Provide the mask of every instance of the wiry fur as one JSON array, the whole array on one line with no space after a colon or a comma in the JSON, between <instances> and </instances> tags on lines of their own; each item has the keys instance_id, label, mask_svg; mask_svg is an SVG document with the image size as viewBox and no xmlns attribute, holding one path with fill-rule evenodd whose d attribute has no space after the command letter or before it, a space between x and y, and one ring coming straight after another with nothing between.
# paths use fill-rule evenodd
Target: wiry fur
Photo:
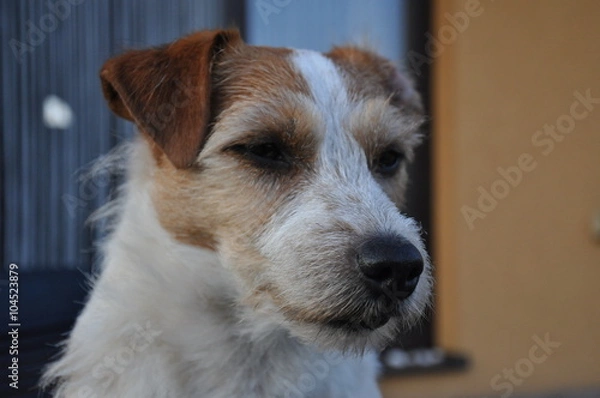
<instances>
[{"instance_id":1,"label":"wiry fur","mask_svg":"<svg viewBox=\"0 0 600 398\"><path fill-rule=\"evenodd\" d=\"M369 165L375 153L392 142L401 147L409 160L417 140L418 116L394 104L390 92L372 96L352 94L352 74L323 54L304 51L279 50L265 54L288 68L283 76L271 75L269 62L260 64L260 52L241 48L217 64L215 90L226 98L214 98L219 107L211 132L191 170L174 166L147 135L141 135L131 146L127 178L122 198L108 213L119 213L115 228L104 247L103 269L68 341L62 358L48 368L44 381L55 386L56 397L262 397L350 397L375 398L380 395L376 384L377 362L372 350L381 347L422 315L431 291L430 264L415 222L399 213L407 178L404 166L393 179L376 178ZM352 260L355 247L367 237L382 234L400 236L418 248L426 265L415 292L405 301L395 302L393 311L380 301L366 299L366 288ZM274 129L284 125L279 131L295 154L291 170L278 174L258 170L228 148L251 135ZM240 86L236 73L247 73L235 57L244 58L244 51L252 51L258 62L250 67L272 78L274 91L280 78L280 93L262 98L253 96L253 85ZM391 311L391 320L373 331L358 326L383 311ZM283 84L293 77L299 84Z\"/></svg>"}]
</instances>

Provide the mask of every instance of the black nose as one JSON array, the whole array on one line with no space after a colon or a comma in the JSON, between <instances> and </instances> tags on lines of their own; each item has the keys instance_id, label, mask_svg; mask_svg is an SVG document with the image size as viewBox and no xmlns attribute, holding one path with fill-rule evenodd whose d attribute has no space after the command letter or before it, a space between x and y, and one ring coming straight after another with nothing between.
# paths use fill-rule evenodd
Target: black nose
<instances>
[{"instance_id":1,"label":"black nose","mask_svg":"<svg viewBox=\"0 0 600 398\"><path fill-rule=\"evenodd\" d=\"M414 291L416 287L423 269L423 259L418 249L413 245L402 239L386 237L378 237L367 241L358 248L357 262L360 270L367 280L370 286L378 293L382 293L389 297L400 300L408 298Z\"/></svg>"}]
</instances>

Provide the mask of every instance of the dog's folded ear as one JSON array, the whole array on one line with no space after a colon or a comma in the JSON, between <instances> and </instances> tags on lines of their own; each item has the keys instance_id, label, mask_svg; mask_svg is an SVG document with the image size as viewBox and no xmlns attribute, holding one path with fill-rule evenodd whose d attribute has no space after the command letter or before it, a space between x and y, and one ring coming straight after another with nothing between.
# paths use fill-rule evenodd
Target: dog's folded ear
<instances>
[{"instance_id":1,"label":"dog's folded ear","mask_svg":"<svg viewBox=\"0 0 600 398\"><path fill-rule=\"evenodd\" d=\"M400 107L407 111L419 113L423 113L423 107L421 97L414 87L414 83L410 77L399 70L391 61L376 54L367 49L351 46L346 47L334 47L327 55L335 62L343 66L348 70L360 81L364 81L381 86L390 97L391 104Z\"/></svg>"},{"instance_id":2,"label":"dog's folded ear","mask_svg":"<svg viewBox=\"0 0 600 398\"><path fill-rule=\"evenodd\" d=\"M159 48L130 51L107 61L100 72L103 92L111 110L120 116L136 123L142 132L151 137L176 167L183 168L191 166L202 146L211 118L211 71L215 62L229 49L242 44L238 30L211 30L196 33Z\"/></svg>"}]
</instances>

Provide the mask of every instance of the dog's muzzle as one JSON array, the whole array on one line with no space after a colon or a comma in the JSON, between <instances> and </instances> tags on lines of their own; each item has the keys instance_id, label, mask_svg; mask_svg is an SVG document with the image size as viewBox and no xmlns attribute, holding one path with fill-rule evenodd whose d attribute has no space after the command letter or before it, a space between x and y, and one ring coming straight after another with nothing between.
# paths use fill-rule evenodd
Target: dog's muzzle
<instances>
[{"instance_id":1,"label":"dog's muzzle","mask_svg":"<svg viewBox=\"0 0 600 398\"><path fill-rule=\"evenodd\" d=\"M358 247L356 261L359 269L368 287L376 297L380 297L390 302L395 302L406 299L414 292L424 268L423 258L416 247L402 238L392 237L375 237L366 241Z\"/></svg>"},{"instance_id":2,"label":"dog's muzzle","mask_svg":"<svg viewBox=\"0 0 600 398\"><path fill-rule=\"evenodd\" d=\"M384 326L391 318L401 315L401 302L409 298L417 287L420 277L424 270L424 260L419 250L405 239L392 236L376 236L365 241L355 249L355 261L368 295L360 298L361 303L366 304L364 313L356 313L349 318L334 319L329 322L330 326L355 331L374 330Z\"/></svg>"}]
</instances>

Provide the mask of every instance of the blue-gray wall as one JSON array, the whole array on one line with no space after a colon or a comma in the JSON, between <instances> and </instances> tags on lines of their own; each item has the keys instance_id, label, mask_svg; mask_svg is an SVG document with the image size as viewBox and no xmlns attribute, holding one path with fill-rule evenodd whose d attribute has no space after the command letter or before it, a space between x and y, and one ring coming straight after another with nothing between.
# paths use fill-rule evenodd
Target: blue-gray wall
<instances>
[{"instance_id":1,"label":"blue-gray wall","mask_svg":"<svg viewBox=\"0 0 600 398\"><path fill-rule=\"evenodd\" d=\"M353 43L358 44L368 43L388 58L399 61L406 52L405 38L406 32L404 21L405 17L405 0L247 0L247 41L253 44L303 48L321 51L327 51L334 45Z\"/></svg>"}]
</instances>

